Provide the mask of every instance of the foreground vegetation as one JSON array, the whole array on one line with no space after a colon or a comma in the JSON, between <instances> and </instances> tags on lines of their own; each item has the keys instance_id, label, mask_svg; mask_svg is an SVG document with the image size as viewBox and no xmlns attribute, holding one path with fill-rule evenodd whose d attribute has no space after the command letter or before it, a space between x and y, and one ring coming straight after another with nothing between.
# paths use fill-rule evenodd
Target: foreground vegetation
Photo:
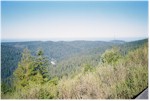
<instances>
[{"instance_id":1,"label":"foreground vegetation","mask_svg":"<svg viewBox=\"0 0 150 101\"><path fill-rule=\"evenodd\" d=\"M58 87L60 88L58 90L59 94L59 98L65 98L84 99L82 98L89 99L98 99L96 98L103 99L128 99L132 98L148 86L148 56L147 45L144 46L144 47L137 49L136 50L131 52L127 55L126 56L119 59L118 58L117 63L115 59L115 65L113 60L111 64L105 64L105 63L96 67L95 70L80 73L79 75L73 78L62 79L59 83Z\"/></svg>"},{"instance_id":2,"label":"foreground vegetation","mask_svg":"<svg viewBox=\"0 0 150 101\"><path fill-rule=\"evenodd\" d=\"M11 87L6 84L2 84L2 91L1 95L2 99L131 99L141 91L148 86L148 44L147 43L140 45L140 47L130 51L126 54L122 54L119 48L115 47L111 49L106 50L101 56L98 61L98 64L94 66L89 63L82 64L80 67L80 72L78 71L73 72L71 75L63 75L62 77L56 76L51 76L48 71L50 65L42 50L39 50L36 55L33 56L28 49L25 49L22 54L22 57L19 63L17 69L13 73L11 81Z\"/></svg>"}]
</instances>

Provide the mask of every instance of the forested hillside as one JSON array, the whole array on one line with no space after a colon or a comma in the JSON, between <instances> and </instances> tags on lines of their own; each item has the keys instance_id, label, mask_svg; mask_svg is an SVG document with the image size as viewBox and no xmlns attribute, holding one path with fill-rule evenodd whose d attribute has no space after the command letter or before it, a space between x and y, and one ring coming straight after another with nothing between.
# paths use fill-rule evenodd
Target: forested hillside
<instances>
[{"instance_id":1,"label":"forested hillside","mask_svg":"<svg viewBox=\"0 0 150 101\"><path fill-rule=\"evenodd\" d=\"M21 57L21 51L22 53L21 49L13 47L14 46L3 45L2 43L1 48L1 76L2 78L6 78L10 76L11 75L13 70L15 70L18 64L18 60L19 62Z\"/></svg>"},{"instance_id":2,"label":"forested hillside","mask_svg":"<svg viewBox=\"0 0 150 101\"><path fill-rule=\"evenodd\" d=\"M53 59L57 60L57 62L63 61L69 58L76 57L83 55L92 54L90 55L102 53L107 49L110 48L114 45L113 43L97 41L94 42L90 41L77 41L67 42L63 41L55 42L49 41L43 42L37 41L33 42L35 41L31 42L14 42L2 43L2 73L6 72L4 73L6 74L2 74L2 78L6 78L10 76L17 67L17 65L21 58L21 54L24 48L28 48L31 52L31 54L35 56L37 51L40 49L42 49L44 53L45 56L48 57L49 60Z\"/></svg>"},{"instance_id":3,"label":"forested hillside","mask_svg":"<svg viewBox=\"0 0 150 101\"><path fill-rule=\"evenodd\" d=\"M12 98L47 99L84 99L94 99L98 98L102 99L117 98L131 98L136 95L146 87L148 86L148 38L143 40L135 41L132 42L116 41L105 42L101 41L72 41L68 42L62 41L54 42L50 41L42 42L38 41L32 42L9 42L1 44L1 60L2 82L1 87L2 93L1 91L2 98ZM51 63L55 61L55 64Z\"/></svg>"}]
</instances>

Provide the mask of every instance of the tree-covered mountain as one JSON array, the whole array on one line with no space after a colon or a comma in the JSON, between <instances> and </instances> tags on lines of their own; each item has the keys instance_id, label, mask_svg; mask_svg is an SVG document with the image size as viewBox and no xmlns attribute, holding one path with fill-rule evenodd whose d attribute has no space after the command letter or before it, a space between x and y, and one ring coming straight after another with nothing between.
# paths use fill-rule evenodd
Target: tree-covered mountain
<instances>
[{"instance_id":1,"label":"tree-covered mountain","mask_svg":"<svg viewBox=\"0 0 150 101\"><path fill-rule=\"evenodd\" d=\"M43 42L39 41L27 42L11 42L1 43L1 69L2 85L1 83L2 91L2 98L58 98L80 98L78 99L87 98L130 98L134 97L137 93L147 86L147 67L148 63L147 55L147 49L148 39L144 39L142 40L130 42L116 41L105 42L101 41L72 41L68 42L66 41L60 41L56 42L50 41ZM139 76L142 75L143 79ZM105 94L101 93L102 90ZM106 89L107 86L107 90L102 89L104 88ZM138 89L134 87L140 88ZM126 92L126 94L123 93Z\"/></svg>"},{"instance_id":2,"label":"tree-covered mountain","mask_svg":"<svg viewBox=\"0 0 150 101\"><path fill-rule=\"evenodd\" d=\"M15 70L18 64L18 61L20 61L21 55L22 50L18 48L11 46L3 44L1 44L1 77L4 78L9 77L12 73L13 70Z\"/></svg>"},{"instance_id":3,"label":"tree-covered mountain","mask_svg":"<svg viewBox=\"0 0 150 101\"><path fill-rule=\"evenodd\" d=\"M112 40L109 42L116 43L122 43L122 44L126 42L122 40Z\"/></svg>"},{"instance_id":4,"label":"tree-covered mountain","mask_svg":"<svg viewBox=\"0 0 150 101\"><path fill-rule=\"evenodd\" d=\"M96 65L98 60L100 60L100 54L101 54L107 49L109 49L116 46L116 47L120 47L120 51L122 51L122 54L125 54L130 50L140 47L143 43L147 42L147 38L143 40L131 42L117 41L103 42L105 41L57 41L59 42L47 41L43 42L41 41L21 42L2 42L1 45L1 49L2 58L1 56L2 63L1 61L2 78L6 78L10 76L17 67L17 65L21 58L21 54L24 48L28 48L31 52L32 55L36 55L36 53L38 49L42 49L44 53L45 56L48 57L48 58L50 62L53 58L54 59L57 61L57 66L54 68L60 68L59 70L63 71L65 69L73 70L73 67L76 67L77 70L77 66L80 67L83 63L88 62L93 65ZM60 74L62 73L57 73Z\"/></svg>"},{"instance_id":5,"label":"tree-covered mountain","mask_svg":"<svg viewBox=\"0 0 150 101\"><path fill-rule=\"evenodd\" d=\"M95 53L99 51L100 52L102 53L105 50L111 47L112 47L113 44L112 43L104 42L95 42L85 41L81 41L63 42L65 41L55 42L50 41L44 42L36 41L34 42L11 42L3 43L1 44L2 50L2 65L1 63L2 69L2 78L6 78L11 75L13 71L14 71L16 67L17 69L17 65L20 60L21 56L21 54L24 48L28 48L31 52L31 54L35 55L37 50L40 49L42 49L44 53L45 56L49 58L49 60L54 59L58 61L63 61L61 60L67 59L70 57L75 56L79 54L89 54L93 52ZM97 51L92 51L95 50ZM97 50L98 49L100 50Z\"/></svg>"}]
</instances>

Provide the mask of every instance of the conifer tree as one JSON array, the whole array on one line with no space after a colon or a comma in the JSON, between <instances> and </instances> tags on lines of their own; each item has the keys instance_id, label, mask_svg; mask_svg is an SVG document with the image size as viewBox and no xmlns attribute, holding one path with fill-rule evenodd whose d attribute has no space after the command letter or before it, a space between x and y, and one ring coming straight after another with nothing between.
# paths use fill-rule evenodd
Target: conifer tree
<instances>
[{"instance_id":1,"label":"conifer tree","mask_svg":"<svg viewBox=\"0 0 150 101\"><path fill-rule=\"evenodd\" d=\"M33 59L30 53L30 52L26 47L23 51L21 60L18 64L18 68L14 71L14 74L16 86L18 86L23 87L28 85L28 80L29 82L31 72L31 68L33 64Z\"/></svg>"},{"instance_id":2,"label":"conifer tree","mask_svg":"<svg viewBox=\"0 0 150 101\"><path fill-rule=\"evenodd\" d=\"M16 87L18 88L19 87L21 88L29 85L29 82L36 83L40 84L48 80L48 60L44 55L43 51L41 50L38 51L36 56L35 57L31 56L30 52L27 48L23 50L21 61L18 63L18 67L14 72L15 82L14 82Z\"/></svg>"},{"instance_id":3,"label":"conifer tree","mask_svg":"<svg viewBox=\"0 0 150 101\"><path fill-rule=\"evenodd\" d=\"M42 49L38 50L36 58L34 64L34 73L37 74L38 74L38 73L42 76L43 80L48 80L48 69L49 63L47 58L43 56L45 55L44 54L42 50L40 50Z\"/></svg>"}]
</instances>

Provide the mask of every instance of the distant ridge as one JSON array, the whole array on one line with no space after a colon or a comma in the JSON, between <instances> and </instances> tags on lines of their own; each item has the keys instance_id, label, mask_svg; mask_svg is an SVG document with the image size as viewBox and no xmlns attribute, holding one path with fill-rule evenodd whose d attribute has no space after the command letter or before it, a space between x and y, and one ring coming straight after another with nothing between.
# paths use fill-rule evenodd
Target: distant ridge
<instances>
[{"instance_id":1,"label":"distant ridge","mask_svg":"<svg viewBox=\"0 0 150 101\"><path fill-rule=\"evenodd\" d=\"M116 43L120 43L121 44L126 42L127 41L119 40L112 40L109 42Z\"/></svg>"},{"instance_id":2,"label":"distant ridge","mask_svg":"<svg viewBox=\"0 0 150 101\"><path fill-rule=\"evenodd\" d=\"M144 38L140 37L136 37L132 38L133 37L125 38L121 38L121 37L116 39L112 38L73 38L75 39L71 38L65 39L66 38L62 39L57 38L59 39L52 39L54 38L48 39L1 39L1 42L26 42L30 41L28 42L37 41L45 42L50 41L56 42L63 41L67 42L78 41L104 41L102 42L106 41L104 42L119 41L130 42L146 39L148 39L148 37L142 37Z\"/></svg>"}]
</instances>

